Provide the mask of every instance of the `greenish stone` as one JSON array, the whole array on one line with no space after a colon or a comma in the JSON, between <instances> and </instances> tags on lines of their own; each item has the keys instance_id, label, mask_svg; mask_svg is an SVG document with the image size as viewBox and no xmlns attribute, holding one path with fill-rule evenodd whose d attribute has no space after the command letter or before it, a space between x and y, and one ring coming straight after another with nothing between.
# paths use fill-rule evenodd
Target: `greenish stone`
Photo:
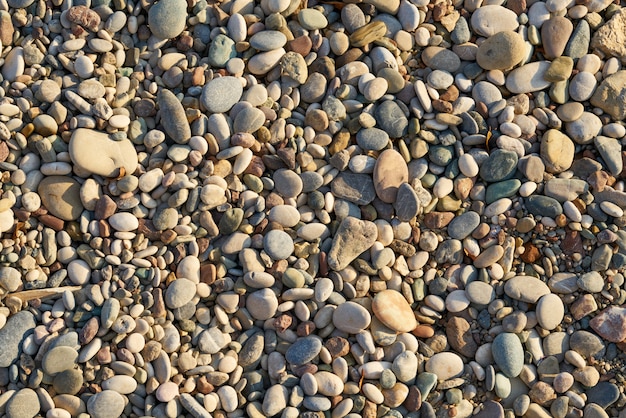
<instances>
[{"instance_id":1,"label":"greenish stone","mask_svg":"<svg viewBox=\"0 0 626 418\"><path fill-rule=\"evenodd\" d=\"M433 187L433 186L438 179L435 175L431 173L428 173L423 176L421 180L422 184L425 188L429 188Z\"/></svg>"},{"instance_id":2,"label":"greenish stone","mask_svg":"<svg viewBox=\"0 0 626 418\"><path fill-rule=\"evenodd\" d=\"M486 203L489 204L501 198L511 197L515 195L521 186L521 181L517 179L511 179L500 182L491 184L487 187L486 192Z\"/></svg>"},{"instance_id":3,"label":"greenish stone","mask_svg":"<svg viewBox=\"0 0 626 418\"><path fill-rule=\"evenodd\" d=\"M436 386L437 382L437 375L427 372L422 372L424 373L419 373L416 379L416 384L422 396L422 399L427 399L428 395L429 395L431 390Z\"/></svg>"},{"instance_id":4,"label":"greenish stone","mask_svg":"<svg viewBox=\"0 0 626 418\"><path fill-rule=\"evenodd\" d=\"M539 31L536 26L532 25L531 24L528 28L528 41L533 45L539 45L540 41L540 38Z\"/></svg>"},{"instance_id":5,"label":"greenish stone","mask_svg":"<svg viewBox=\"0 0 626 418\"><path fill-rule=\"evenodd\" d=\"M382 373L380 379L380 383L382 388L385 389L391 389L395 385L397 380L395 375L391 369L385 369Z\"/></svg>"},{"instance_id":6,"label":"greenish stone","mask_svg":"<svg viewBox=\"0 0 626 418\"><path fill-rule=\"evenodd\" d=\"M230 59L236 57L237 53L235 46L235 42L227 36L219 33L212 42L209 49L208 58L210 64L215 67L223 68Z\"/></svg>"},{"instance_id":7,"label":"greenish stone","mask_svg":"<svg viewBox=\"0 0 626 418\"><path fill-rule=\"evenodd\" d=\"M566 103L569 99L569 84L567 80L553 83L550 87L549 91L549 95L554 102L558 104L562 104Z\"/></svg>"},{"instance_id":8,"label":"greenish stone","mask_svg":"<svg viewBox=\"0 0 626 418\"><path fill-rule=\"evenodd\" d=\"M554 418L565 418L568 412L569 408L569 398L566 396L561 396L552 402L550 408L550 412Z\"/></svg>"},{"instance_id":9,"label":"greenish stone","mask_svg":"<svg viewBox=\"0 0 626 418\"><path fill-rule=\"evenodd\" d=\"M83 378L82 371L75 369L69 369L61 372L55 375L53 382L53 386L55 390L58 394L67 394L74 395L78 393L82 386L83 382Z\"/></svg>"},{"instance_id":10,"label":"greenish stone","mask_svg":"<svg viewBox=\"0 0 626 418\"><path fill-rule=\"evenodd\" d=\"M245 174L243 178L243 180L246 185L251 190L257 193L260 193L263 189L263 185L262 180L258 177L252 174Z\"/></svg>"},{"instance_id":11,"label":"greenish stone","mask_svg":"<svg viewBox=\"0 0 626 418\"><path fill-rule=\"evenodd\" d=\"M393 94L398 92L404 88L405 81L401 74L396 70L392 68L383 68L377 73L378 77L384 78L388 83L388 92Z\"/></svg>"},{"instance_id":12,"label":"greenish stone","mask_svg":"<svg viewBox=\"0 0 626 418\"><path fill-rule=\"evenodd\" d=\"M536 216L547 216L553 218L563 213L563 209L560 203L555 199L547 196L537 195L528 197L525 201L525 205L528 212Z\"/></svg>"},{"instance_id":13,"label":"greenish stone","mask_svg":"<svg viewBox=\"0 0 626 418\"><path fill-rule=\"evenodd\" d=\"M290 288L302 288L305 284L305 279L303 274L299 270L292 268L287 268L285 272L283 273L282 278L282 283L286 286Z\"/></svg>"},{"instance_id":14,"label":"greenish stone","mask_svg":"<svg viewBox=\"0 0 626 418\"><path fill-rule=\"evenodd\" d=\"M231 208L224 212L219 222L218 226L219 230L222 235L227 235L232 233L236 231L239 227L243 219L244 213L243 209L239 208Z\"/></svg>"},{"instance_id":15,"label":"greenish stone","mask_svg":"<svg viewBox=\"0 0 626 418\"><path fill-rule=\"evenodd\" d=\"M448 403L453 405L457 405L462 401L463 397L462 391L460 389L456 388L452 388L446 392L446 399Z\"/></svg>"},{"instance_id":16,"label":"greenish stone","mask_svg":"<svg viewBox=\"0 0 626 418\"><path fill-rule=\"evenodd\" d=\"M462 204L462 201L453 197L449 195L440 199L437 204L437 209L440 211L455 211L459 210Z\"/></svg>"},{"instance_id":17,"label":"greenish stone","mask_svg":"<svg viewBox=\"0 0 626 418\"><path fill-rule=\"evenodd\" d=\"M144 268L138 268L135 272L135 274L134 275L138 277L141 280L145 280L149 278L151 274L151 273L150 269Z\"/></svg>"},{"instance_id":18,"label":"greenish stone","mask_svg":"<svg viewBox=\"0 0 626 418\"><path fill-rule=\"evenodd\" d=\"M353 395L351 397L353 401L353 407L351 412L354 413L358 413L362 411L365 405L366 401L365 397L361 395Z\"/></svg>"},{"instance_id":19,"label":"greenish stone","mask_svg":"<svg viewBox=\"0 0 626 418\"><path fill-rule=\"evenodd\" d=\"M138 186L138 181L137 177L131 175L127 175L122 178L123 179L118 180L117 184L119 189L124 192L131 192L135 190Z\"/></svg>"},{"instance_id":20,"label":"greenish stone","mask_svg":"<svg viewBox=\"0 0 626 418\"><path fill-rule=\"evenodd\" d=\"M444 167L448 165L452 160L454 156L454 148L451 146L442 146L438 145L430 147L428 153L430 161L439 166Z\"/></svg>"},{"instance_id":21,"label":"greenish stone","mask_svg":"<svg viewBox=\"0 0 626 418\"><path fill-rule=\"evenodd\" d=\"M568 80L573 68L574 63L572 58L566 56L562 56L554 59L550 65L544 77L547 81L556 82Z\"/></svg>"},{"instance_id":22,"label":"greenish stone","mask_svg":"<svg viewBox=\"0 0 626 418\"><path fill-rule=\"evenodd\" d=\"M575 60L582 57L588 53L591 37L590 25L585 19L581 19L570 37L565 49L564 54Z\"/></svg>"},{"instance_id":23,"label":"greenish stone","mask_svg":"<svg viewBox=\"0 0 626 418\"><path fill-rule=\"evenodd\" d=\"M515 173L517 167L518 157L515 152L501 149L497 149L491 153L488 159L484 162L480 168L479 174L482 179L487 182L494 183L511 178Z\"/></svg>"},{"instance_id":24,"label":"greenish stone","mask_svg":"<svg viewBox=\"0 0 626 418\"><path fill-rule=\"evenodd\" d=\"M324 208L325 204L325 200L324 195L320 192L316 190L308 194L308 202L309 207L314 210L318 210Z\"/></svg>"},{"instance_id":25,"label":"greenish stone","mask_svg":"<svg viewBox=\"0 0 626 418\"><path fill-rule=\"evenodd\" d=\"M118 69L118 71L121 76L128 77L134 72L133 68L129 67L122 67Z\"/></svg>"},{"instance_id":26,"label":"greenish stone","mask_svg":"<svg viewBox=\"0 0 626 418\"><path fill-rule=\"evenodd\" d=\"M372 316L372 320L370 326L370 331L375 343L379 345L384 347L389 346L395 342L397 338L397 333L393 330L387 327L383 324L374 316Z\"/></svg>"},{"instance_id":27,"label":"greenish stone","mask_svg":"<svg viewBox=\"0 0 626 418\"><path fill-rule=\"evenodd\" d=\"M446 166L446 169L444 173L444 176L450 179L455 179L460 173L459 165L458 164L458 159L454 159L451 163Z\"/></svg>"}]
</instances>

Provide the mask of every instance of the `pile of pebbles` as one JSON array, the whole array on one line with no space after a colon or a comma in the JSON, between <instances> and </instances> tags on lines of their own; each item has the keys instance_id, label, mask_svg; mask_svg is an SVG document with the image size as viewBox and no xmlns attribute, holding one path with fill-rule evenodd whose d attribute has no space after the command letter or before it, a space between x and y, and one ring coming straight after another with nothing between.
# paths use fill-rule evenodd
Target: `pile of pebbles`
<instances>
[{"instance_id":1,"label":"pile of pebbles","mask_svg":"<svg viewBox=\"0 0 626 418\"><path fill-rule=\"evenodd\" d=\"M626 6L618 0L353 0L349 1L253 0L0 0L0 415L12 418L211 417L333 417L626 418L626 220L625 161L626 123Z\"/></svg>"}]
</instances>

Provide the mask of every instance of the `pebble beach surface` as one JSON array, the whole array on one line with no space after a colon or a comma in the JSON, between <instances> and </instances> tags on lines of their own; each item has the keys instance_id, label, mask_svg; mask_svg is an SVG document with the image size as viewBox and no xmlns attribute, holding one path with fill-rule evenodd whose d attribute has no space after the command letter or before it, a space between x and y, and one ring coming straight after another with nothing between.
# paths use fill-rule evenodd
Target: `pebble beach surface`
<instances>
[{"instance_id":1,"label":"pebble beach surface","mask_svg":"<svg viewBox=\"0 0 626 418\"><path fill-rule=\"evenodd\" d=\"M0 418L216 417L348 418L468 418L626 418L626 195L624 163L626 159L626 5L618 0L353 0L349 1L297 0L0 0Z\"/></svg>"}]
</instances>

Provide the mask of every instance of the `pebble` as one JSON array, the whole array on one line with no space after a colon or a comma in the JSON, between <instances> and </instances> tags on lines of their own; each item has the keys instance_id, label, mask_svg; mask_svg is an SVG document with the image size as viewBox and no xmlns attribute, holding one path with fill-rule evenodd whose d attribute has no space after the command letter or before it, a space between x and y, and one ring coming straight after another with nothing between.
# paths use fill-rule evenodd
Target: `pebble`
<instances>
[{"instance_id":1,"label":"pebble","mask_svg":"<svg viewBox=\"0 0 626 418\"><path fill-rule=\"evenodd\" d=\"M561 322L564 316L564 306L562 301L556 294L547 294L542 296L537 303L536 310L536 316L540 326L544 329L549 330L555 329Z\"/></svg>"},{"instance_id":2,"label":"pebble","mask_svg":"<svg viewBox=\"0 0 626 418\"><path fill-rule=\"evenodd\" d=\"M425 368L427 372L435 374L439 381L445 381L460 376L463 372L464 365L461 357L451 352L443 352L434 355L426 361Z\"/></svg>"},{"instance_id":3,"label":"pebble","mask_svg":"<svg viewBox=\"0 0 626 418\"><path fill-rule=\"evenodd\" d=\"M69 145L69 153L71 160L78 170L85 175L94 174L106 177L114 177L123 174L132 174L135 170L138 164L138 159L137 154L132 143L127 139L120 141L114 140L107 134L89 129L76 129L72 135ZM101 158L96 159L92 158L93 147L98 147L99 153Z\"/></svg>"},{"instance_id":4,"label":"pebble","mask_svg":"<svg viewBox=\"0 0 626 418\"><path fill-rule=\"evenodd\" d=\"M622 220L626 203L623 184L624 46L618 35L626 27L623 7L604 0L579 4L557 1L464 2L462 10L443 3L367 0L358 5L323 2L307 7L285 0L238 0L216 4L161 0L147 7L85 2L67 5L10 0L0 13L0 40L5 47L0 112L0 164L2 168L0 279L0 379L0 409L10 416L179 416L319 416L426 416L490 417L519 416L617 416L624 406L618 385L624 378L614 365L625 336Z\"/></svg>"},{"instance_id":5,"label":"pebble","mask_svg":"<svg viewBox=\"0 0 626 418\"><path fill-rule=\"evenodd\" d=\"M513 67L522 61L526 52L526 47L521 36L512 31L501 31L492 35L479 45L476 55L476 62L483 68L487 70L505 70Z\"/></svg>"},{"instance_id":6,"label":"pebble","mask_svg":"<svg viewBox=\"0 0 626 418\"><path fill-rule=\"evenodd\" d=\"M148 15L148 22L151 32L158 38L165 40L174 38L181 34L185 28L186 24L187 10L187 4L181 0L162 0L150 8Z\"/></svg>"},{"instance_id":7,"label":"pebble","mask_svg":"<svg viewBox=\"0 0 626 418\"><path fill-rule=\"evenodd\" d=\"M409 305L404 297L398 292L390 290L386 290L377 293L372 302L372 310L374 314L384 325L397 332L407 332L411 331L417 326L417 322Z\"/></svg>"},{"instance_id":8,"label":"pebble","mask_svg":"<svg viewBox=\"0 0 626 418\"><path fill-rule=\"evenodd\" d=\"M514 31L518 26L517 15L512 11L500 5L486 5L479 8L472 14L471 21L472 26L475 32L484 37L488 37L504 31Z\"/></svg>"},{"instance_id":9,"label":"pebble","mask_svg":"<svg viewBox=\"0 0 626 418\"><path fill-rule=\"evenodd\" d=\"M33 418L39 413L40 407L40 402L36 392L29 388L24 388L14 393L6 404L5 409L7 415L12 417L21 418Z\"/></svg>"},{"instance_id":10,"label":"pebble","mask_svg":"<svg viewBox=\"0 0 626 418\"><path fill-rule=\"evenodd\" d=\"M306 364L310 362L319 354L322 347L322 343L319 338L313 336L309 336L297 340L290 346L285 355L285 358L291 365L298 366ZM319 381L318 383L318 391L319 389Z\"/></svg>"},{"instance_id":11,"label":"pebble","mask_svg":"<svg viewBox=\"0 0 626 418\"><path fill-rule=\"evenodd\" d=\"M90 397L87 402L87 410L92 417L97 418L103 418L109 416L117 416L122 414L125 406L124 398L117 392L110 390L105 390Z\"/></svg>"},{"instance_id":12,"label":"pebble","mask_svg":"<svg viewBox=\"0 0 626 418\"><path fill-rule=\"evenodd\" d=\"M61 219L70 221L78 218L83 210L82 203L80 199L80 187L79 183L70 177L60 176L49 176L40 182L38 188L38 193L41 199L42 204L54 215Z\"/></svg>"},{"instance_id":13,"label":"pebble","mask_svg":"<svg viewBox=\"0 0 626 418\"><path fill-rule=\"evenodd\" d=\"M491 348L492 355L495 362L503 373L510 378L517 377L521 372L524 365L524 353L522 345L517 335L510 333L501 333L493 341Z\"/></svg>"},{"instance_id":14,"label":"pebble","mask_svg":"<svg viewBox=\"0 0 626 418\"><path fill-rule=\"evenodd\" d=\"M371 314L362 306L354 302L348 301L338 306L334 311L332 317L332 322L337 329L350 334L357 334L367 328L371 321Z\"/></svg>"},{"instance_id":15,"label":"pebble","mask_svg":"<svg viewBox=\"0 0 626 418\"><path fill-rule=\"evenodd\" d=\"M221 113L228 112L240 99L243 94L243 88L240 81L234 77L228 76L216 78L205 84L202 90L201 101L208 112L215 113Z\"/></svg>"}]
</instances>

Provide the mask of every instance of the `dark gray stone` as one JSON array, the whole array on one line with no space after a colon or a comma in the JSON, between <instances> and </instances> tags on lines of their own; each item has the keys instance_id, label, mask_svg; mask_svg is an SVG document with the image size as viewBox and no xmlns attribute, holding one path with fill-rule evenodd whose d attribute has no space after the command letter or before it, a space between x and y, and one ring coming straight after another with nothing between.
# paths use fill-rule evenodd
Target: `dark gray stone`
<instances>
[{"instance_id":1,"label":"dark gray stone","mask_svg":"<svg viewBox=\"0 0 626 418\"><path fill-rule=\"evenodd\" d=\"M518 161L518 157L516 153L512 151L497 149L490 156L481 166L479 174L483 180L492 183L497 182L511 178L515 173Z\"/></svg>"},{"instance_id":2,"label":"dark gray stone","mask_svg":"<svg viewBox=\"0 0 626 418\"><path fill-rule=\"evenodd\" d=\"M314 336L308 336L297 340L288 348L285 354L286 360L291 364L296 366L306 364L315 358L319 353L322 347L322 343L320 339Z\"/></svg>"},{"instance_id":3,"label":"dark gray stone","mask_svg":"<svg viewBox=\"0 0 626 418\"><path fill-rule=\"evenodd\" d=\"M614 383L603 381L605 382L599 382L597 385L586 390L587 400L588 403L595 403L603 408L607 408L614 403L619 399L620 393L619 389Z\"/></svg>"},{"instance_id":4,"label":"dark gray stone","mask_svg":"<svg viewBox=\"0 0 626 418\"><path fill-rule=\"evenodd\" d=\"M342 198L358 205L366 205L372 202L376 196L376 194L372 178L370 175L362 174L357 174L349 172L342 172L332 181L331 186L332 193L338 198Z\"/></svg>"},{"instance_id":5,"label":"dark gray stone","mask_svg":"<svg viewBox=\"0 0 626 418\"><path fill-rule=\"evenodd\" d=\"M475 212L469 211L453 219L448 226L448 235L452 238L460 240L464 239L468 236L477 228L480 223L480 216Z\"/></svg>"},{"instance_id":6,"label":"dark gray stone","mask_svg":"<svg viewBox=\"0 0 626 418\"><path fill-rule=\"evenodd\" d=\"M394 207L396 215L401 222L408 222L417 215L420 205L420 203L417 195L413 188L408 183L404 183L399 186Z\"/></svg>"},{"instance_id":7,"label":"dark gray stone","mask_svg":"<svg viewBox=\"0 0 626 418\"><path fill-rule=\"evenodd\" d=\"M377 126L388 133L391 138L398 138L407 134L408 126L408 120L404 113L398 104L391 100L387 100L380 104L376 109L375 114L375 118L377 122Z\"/></svg>"},{"instance_id":8,"label":"dark gray stone","mask_svg":"<svg viewBox=\"0 0 626 418\"><path fill-rule=\"evenodd\" d=\"M528 212L536 216L547 216L553 218L563 213L563 209L560 203L555 199L550 197L538 195L528 197L525 201L525 205Z\"/></svg>"}]
</instances>

